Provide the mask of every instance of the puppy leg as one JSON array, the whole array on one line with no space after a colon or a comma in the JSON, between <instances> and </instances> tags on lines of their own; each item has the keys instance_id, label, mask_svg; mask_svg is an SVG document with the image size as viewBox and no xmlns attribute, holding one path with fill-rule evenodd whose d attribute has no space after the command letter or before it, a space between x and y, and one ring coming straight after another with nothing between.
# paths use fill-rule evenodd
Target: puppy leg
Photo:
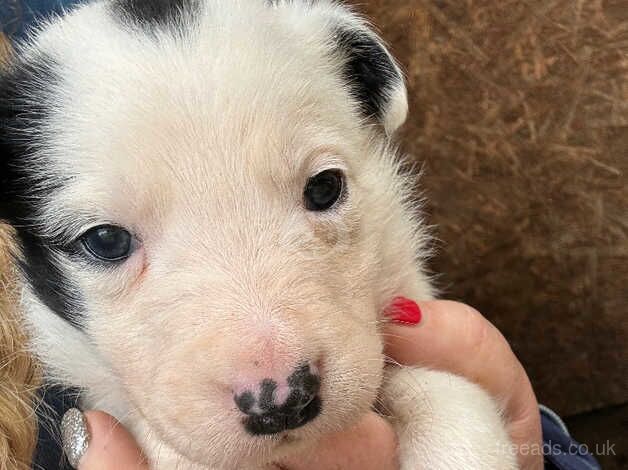
<instances>
[{"instance_id":1,"label":"puppy leg","mask_svg":"<svg viewBox=\"0 0 628 470\"><path fill-rule=\"evenodd\" d=\"M438 470L464 469L469 470L514 470L518 467L508 434L495 401L480 387L458 376L447 373L418 368L403 367L391 369L383 393L384 405L398 434L401 470L417 470L421 469Z\"/></svg>"}]
</instances>

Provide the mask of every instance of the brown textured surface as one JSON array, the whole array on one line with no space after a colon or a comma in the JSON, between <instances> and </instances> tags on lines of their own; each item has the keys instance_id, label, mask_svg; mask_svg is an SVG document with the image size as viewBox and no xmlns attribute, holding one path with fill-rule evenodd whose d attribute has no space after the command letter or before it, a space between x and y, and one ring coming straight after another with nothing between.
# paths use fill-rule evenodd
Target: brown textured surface
<instances>
[{"instance_id":1,"label":"brown textured surface","mask_svg":"<svg viewBox=\"0 0 628 470\"><path fill-rule=\"evenodd\" d=\"M430 222L438 225L439 253L433 263L446 295L476 305L503 330L530 374L540 399L565 416L628 400L628 9L624 0L503 0L373 0L357 3L376 23L407 71L411 100L411 116L401 136L406 151L424 165Z\"/></svg>"}]
</instances>

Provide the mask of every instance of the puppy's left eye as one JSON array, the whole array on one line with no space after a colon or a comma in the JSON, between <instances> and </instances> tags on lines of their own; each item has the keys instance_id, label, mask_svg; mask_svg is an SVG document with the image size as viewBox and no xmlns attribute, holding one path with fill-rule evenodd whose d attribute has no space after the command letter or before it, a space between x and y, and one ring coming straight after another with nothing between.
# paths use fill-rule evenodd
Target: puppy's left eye
<instances>
[{"instance_id":1,"label":"puppy's left eye","mask_svg":"<svg viewBox=\"0 0 628 470\"><path fill-rule=\"evenodd\" d=\"M304 198L306 208L311 211L324 211L329 209L334 206L341 197L343 193L344 185L344 176L341 170L331 169L323 171L309 179L304 191Z\"/></svg>"},{"instance_id":2,"label":"puppy's left eye","mask_svg":"<svg viewBox=\"0 0 628 470\"><path fill-rule=\"evenodd\" d=\"M135 249L133 236L126 230L120 227L112 225L103 225L91 229L84 234L81 238L82 243L88 253L99 260L112 262L124 260L130 256Z\"/></svg>"}]
</instances>

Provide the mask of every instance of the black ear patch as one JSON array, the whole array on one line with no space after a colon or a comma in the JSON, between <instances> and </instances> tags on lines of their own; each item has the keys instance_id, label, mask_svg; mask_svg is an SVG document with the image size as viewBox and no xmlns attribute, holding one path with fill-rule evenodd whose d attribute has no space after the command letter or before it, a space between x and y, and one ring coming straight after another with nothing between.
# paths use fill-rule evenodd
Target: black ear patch
<instances>
[{"instance_id":1,"label":"black ear patch","mask_svg":"<svg viewBox=\"0 0 628 470\"><path fill-rule=\"evenodd\" d=\"M77 285L64 273L62 260L65 255L61 246L57 246L53 240L40 233L37 217L38 202L49 197L63 185L62 178L56 178L54 182L45 176L46 161L34 160L33 156L41 145L34 136L45 122L49 111L46 106L47 101L45 89L58 81L55 62L48 58L40 57L27 63L18 64L0 78L0 218L14 227L21 252L18 256L18 263L27 282L41 301L50 309L76 326L82 303Z\"/></svg>"},{"instance_id":2,"label":"black ear patch","mask_svg":"<svg viewBox=\"0 0 628 470\"><path fill-rule=\"evenodd\" d=\"M47 111L43 96L46 85L53 85L57 79L54 61L46 57L40 57L31 61L13 64L10 69L0 76L0 218L13 222L24 221L31 211L30 203L36 195L33 190L40 183L35 174L26 171L37 145L32 136L44 124ZM36 95L32 93L36 90L40 91Z\"/></svg>"},{"instance_id":3,"label":"black ear patch","mask_svg":"<svg viewBox=\"0 0 628 470\"><path fill-rule=\"evenodd\" d=\"M196 5L197 0L114 0L111 5L112 11L125 22L131 21L132 23L144 26L163 26L175 21L183 12L188 11Z\"/></svg>"},{"instance_id":4,"label":"black ear patch","mask_svg":"<svg viewBox=\"0 0 628 470\"><path fill-rule=\"evenodd\" d=\"M375 118L380 121L384 120L393 91L397 88L404 86L402 77L392 58L378 40L367 32L359 29L338 28L334 35L334 41L337 45L338 51L344 59L342 73L351 91L352 96L358 101L363 115L368 118Z\"/></svg>"}]
</instances>

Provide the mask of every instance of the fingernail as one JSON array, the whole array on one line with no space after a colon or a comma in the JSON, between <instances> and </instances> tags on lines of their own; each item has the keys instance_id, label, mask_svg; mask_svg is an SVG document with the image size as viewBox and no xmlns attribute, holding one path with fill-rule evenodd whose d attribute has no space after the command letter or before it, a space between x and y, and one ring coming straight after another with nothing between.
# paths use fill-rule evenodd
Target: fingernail
<instances>
[{"instance_id":1,"label":"fingernail","mask_svg":"<svg viewBox=\"0 0 628 470\"><path fill-rule=\"evenodd\" d=\"M64 451L71 466L76 469L81 459L85 454L87 450L89 442L89 433L87 427L87 423L82 412L75 408L72 408L65 413L61 422L61 435Z\"/></svg>"},{"instance_id":2,"label":"fingernail","mask_svg":"<svg viewBox=\"0 0 628 470\"><path fill-rule=\"evenodd\" d=\"M422 319L422 313L420 308L416 302L404 297L396 297L386 310L385 313L393 322L408 325L416 325L420 323Z\"/></svg>"}]
</instances>

